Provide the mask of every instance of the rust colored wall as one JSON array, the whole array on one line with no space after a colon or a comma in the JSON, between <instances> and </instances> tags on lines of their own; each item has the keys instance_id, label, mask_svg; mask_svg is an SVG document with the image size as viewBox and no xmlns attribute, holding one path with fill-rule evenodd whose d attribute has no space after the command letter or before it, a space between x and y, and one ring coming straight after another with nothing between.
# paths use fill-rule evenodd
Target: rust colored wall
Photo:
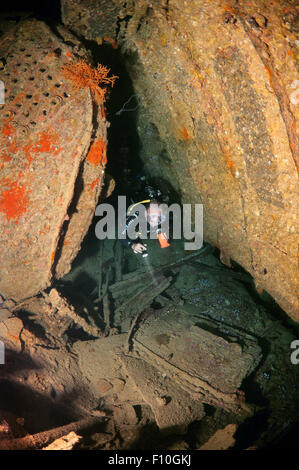
<instances>
[{"instance_id":1,"label":"rust colored wall","mask_svg":"<svg viewBox=\"0 0 299 470\"><path fill-rule=\"evenodd\" d=\"M102 184L106 159L106 154L96 161L89 158L94 142L102 142L102 155L106 150L106 121L99 106L97 115L93 113L93 105L89 88L76 90L61 72L63 66L79 59L88 59L87 54L76 39L61 27L57 36L44 23L34 20L28 20L11 29L0 38L0 57L4 58L0 68L0 78L5 84L5 104L1 105L0 126L0 254L1 260L0 291L3 296L17 301L33 295L49 286L54 277L59 277L68 272L91 222ZM93 122L97 122L96 130Z\"/></svg>"}]
</instances>

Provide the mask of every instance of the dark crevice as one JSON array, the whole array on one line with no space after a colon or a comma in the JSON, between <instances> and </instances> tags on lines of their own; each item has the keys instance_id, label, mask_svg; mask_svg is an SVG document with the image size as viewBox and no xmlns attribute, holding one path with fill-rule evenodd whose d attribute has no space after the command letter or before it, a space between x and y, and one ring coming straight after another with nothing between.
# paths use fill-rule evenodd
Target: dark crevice
<instances>
[{"instance_id":1,"label":"dark crevice","mask_svg":"<svg viewBox=\"0 0 299 470\"><path fill-rule=\"evenodd\" d=\"M76 179L74 188L73 197L69 205L67 210L66 219L63 223L59 233L59 237L55 251L54 260L51 268L52 276L52 283L55 279L55 274L57 265L60 259L68 227L72 217L75 212L77 212L77 207L78 201L82 192L84 188L83 183L83 177L84 165L85 161L83 159L79 167Z\"/></svg>"}]
</instances>

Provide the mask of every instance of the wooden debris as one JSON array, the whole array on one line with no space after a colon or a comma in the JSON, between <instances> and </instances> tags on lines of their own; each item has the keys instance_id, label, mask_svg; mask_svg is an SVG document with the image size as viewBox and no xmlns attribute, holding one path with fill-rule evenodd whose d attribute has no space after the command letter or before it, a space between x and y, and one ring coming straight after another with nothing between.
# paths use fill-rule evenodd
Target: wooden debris
<instances>
[{"instance_id":1,"label":"wooden debris","mask_svg":"<svg viewBox=\"0 0 299 470\"><path fill-rule=\"evenodd\" d=\"M124 298L128 298L128 295L135 292L147 284L152 282L152 279L149 273L145 273L137 271L133 273L129 273L129 275L124 275L122 281L113 284L109 286L109 290L115 300Z\"/></svg>"},{"instance_id":2,"label":"wooden debris","mask_svg":"<svg viewBox=\"0 0 299 470\"><path fill-rule=\"evenodd\" d=\"M76 433L72 431L68 434L56 440L49 445L43 448L42 450L72 450L75 446L77 444L82 440L82 436L77 435Z\"/></svg>"},{"instance_id":3,"label":"wooden debris","mask_svg":"<svg viewBox=\"0 0 299 470\"><path fill-rule=\"evenodd\" d=\"M152 278L150 274L146 270L146 272L138 270L127 274L123 275L122 280L113 284L114 285L109 286L109 289L112 294L113 298L118 299L118 298L128 294L128 290L130 292L132 288L134 289L138 289L138 287L152 282ZM204 255L202 253L195 252L169 264L160 266L154 269L154 275L157 276L162 275L163 271L173 268L175 268L187 263L190 260L194 260ZM205 250L205 254L207 253Z\"/></svg>"},{"instance_id":4,"label":"wooden debris","mask_svg":"<svg viewBox=\"0 0 299 470\"><path fill-rule=\"evenodd\" d=\"M108 293L106 293L103 298L103 307L104 321L106 326L105 330L108 334L111 326L110 323L110 306L109 297Z\"/></svg>"},{"instance_id":5,"label":"wooden debris","mask_svg":"<svg viewBox=\"0 0 299 470\"><path fill-rule=\"evenodd\" d=\"M88 428L101 423L105 422L106 418L97 416L95 417L91 417L85 418L75 422L46 431L31 435L26 436L21 438L11 439L4 439L0 441L0 450L22 450L39 449L47 445L48 443L53 441L72 432L77 432Z\"/></svg>"},{"instance_id":6,"label":"wooden debris","mask_svg":"<svg viewBox=\"0 0 299 470\"><path fill-rule=\"evenodd\" d=\"M160 277L160 283L155 286L154 281L149 285L147 285L143 290L139 292L132 298L126 303L120 307L119 311L123 311L124 308L126 308L126 314L131 313L129 314L135 313L136 315L131 325L129 330L127 339L126 346L127 351L129 351L131 338L133 334L135 328L145 307L149 306L153 299L167 288L170 284L172 278L166 278Z\"/></svg>"}]
</instances>

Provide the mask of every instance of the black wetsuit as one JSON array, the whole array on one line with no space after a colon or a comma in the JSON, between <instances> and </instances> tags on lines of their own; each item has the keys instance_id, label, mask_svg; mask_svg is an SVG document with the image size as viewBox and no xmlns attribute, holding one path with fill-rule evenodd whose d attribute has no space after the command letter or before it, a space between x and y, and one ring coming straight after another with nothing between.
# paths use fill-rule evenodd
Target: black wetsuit
<instances>
[{"instance_id":1,"label":"black wetsuit","mask_svg":"<svg viewBox=\"0 0 299 470\"><path fill-rule=\"evenodd\" d=\"M122 232L122 234L126 234L126 238L122 239L120 238L119 240L123 246L127 247L131 247L133 245L131 244L142 243L142 244L146 243L146 238L142 239L141 235L148 238L150 234L154 232L158 233L159 229L160 229L160 225L158 225L154 230L147 221L146 226L146 234L141 234L140 232L140 237L139 237L134 240L130 239L127 235L127 230L130 225L136 218L139 214L138 210L136 212L127 216L126 221L126 225Z\"/></svg>"}]
</instances>

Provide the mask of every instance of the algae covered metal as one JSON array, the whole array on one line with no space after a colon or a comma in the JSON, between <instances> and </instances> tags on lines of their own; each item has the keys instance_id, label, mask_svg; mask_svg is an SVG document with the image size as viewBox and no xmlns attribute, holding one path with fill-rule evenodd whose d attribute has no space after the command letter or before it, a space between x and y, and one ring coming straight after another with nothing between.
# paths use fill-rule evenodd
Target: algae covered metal
<instances>
[{"instance_id":1,"label":"algae covered metal","mask_svg":"<svg viewBox=\"0 0 299 470\"><path fill-rule=\"evenodd\" d=\"M91 222L102 185L106 160L106 133L107 123L101 106L93 106L93 95L88 88L75 89L71 81L65 77L64 68L77 60L88 60L87 52L73 36L61 27L54 33L45 23L35 20L28 20L18 24L1 37L0 48L0 78L5 86L5 103L1 106L0 123L0 217L1 231L0 256L1 262L0 291L4 296L18 300L29 297L49 286L53 277L60 277L69 270L72 261L80 248L81 242Z\"/></svg>"}]
</instances>

